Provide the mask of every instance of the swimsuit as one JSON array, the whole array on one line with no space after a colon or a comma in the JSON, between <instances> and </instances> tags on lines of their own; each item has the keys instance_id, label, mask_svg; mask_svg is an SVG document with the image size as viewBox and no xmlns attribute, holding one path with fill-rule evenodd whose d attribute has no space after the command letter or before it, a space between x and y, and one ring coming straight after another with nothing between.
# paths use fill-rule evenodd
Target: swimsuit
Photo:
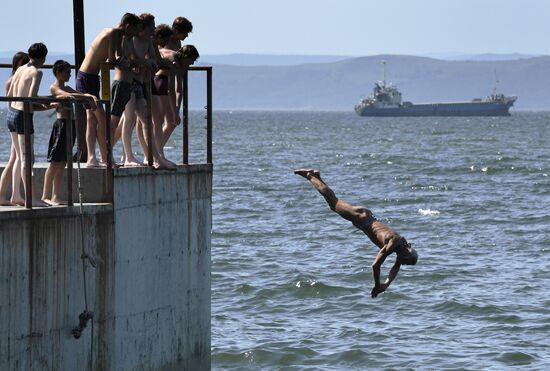
<instances>
[{"instance_id":1,"label":"swimsuit","mask_svg":"<svg viewBox=\"0 0 550 371\"><path fill-rule=\"evenodd\" d=\"M134 88L132 82L127 82L116 80L114 80L112 85L111 94L111 113L112 115L120 117L124 111L126 105L131 98L131 94Z\"/></svg>"},{"instance_id":2,"label":"swimsuit","mask_svg":"<svg viewBox=\"0 0 550 371\"><path fill-rule=\"evenodd\" d=\"M86 93L94 95L99 99L100 85L100 80L98 75L90 74L81 71L77 71L76 82L76 90L81 93Z\"/></svg>"},{"instance_id":3,"label":"swimsuit","mask_svg":"<svg viewBox=\"0 0 550 371\"><path fill-rule=\"evenodd\" d=\"M146 96L145 85L144 83L136 79L133 79L132 85L133 91L134 91L136 100L143 99L145 99Z\"/></svg>"},{"instance_id":4,"label":"swimsuit","mask_svg":"<svg viewBox=\"0 0 550 371\"><path fill-rule=\"evenodd\" d=\"M47 160L49 162L67 162L67 156L66 127L67 123L65 119L57 119L54 123L49 140ZM74 121L72 121L73 130L72 131L72 142L71 149L74 144L76 134L74 126Z\"/></svg>"},{"instance_id":5,"label":"swimsuit","mask_svg":"<svg viewBox=\"0 0 550 371\"><path fill-rule=\"evenodd\" d=\"M152 95L168 95L168 80L169 82L168 76L162 75L155 75L152 80Z\"/></svg>"},{"instance_id":6,"label":"swimsuit","mask_svg":"<svg viewBox=\"0 0 550 371\"><path fill-rule=\"evenodd\" d=\"M7 126L10 132L17 132L17 134L24 135L24 111L18 110L19 109L10 108L8 112L7 119ZM33 115L31 112L30 117L30 135L34 134Z\"/></svg>"}]
</instances>

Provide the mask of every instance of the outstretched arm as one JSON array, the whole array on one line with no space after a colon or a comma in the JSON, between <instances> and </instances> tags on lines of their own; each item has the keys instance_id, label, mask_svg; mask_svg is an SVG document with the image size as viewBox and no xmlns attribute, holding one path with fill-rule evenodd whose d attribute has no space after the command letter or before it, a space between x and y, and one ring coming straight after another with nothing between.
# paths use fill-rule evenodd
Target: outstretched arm
<instances>
[{"instance_id":1,"label":"outstretched arm","mask_svg":"<svg viewBox=\"0 0 550 371\"><path fill-rule=\"evenodd\" d=\"M374 284L374 287L371 292L371 296L374 298L380 293L384 292L389 285L395 278L399 270L400 264L396 262L390 271L387 279L382 285L380 282L380 277L381 267L387 256L394 252L396 244L395 240L392 238L389 242L380 249L377 255L372 264L372 268Z\"/></svg>"},{"instance_id":2,"label":"outstretched arm","mask_svg":"<svg viewBox=\"0 0 550 371\"><path fill-rule=\"evenodd\" d=\"M392 267L383 285L384 285L386 289L387 289L396 277L400 269L401 264L397 258L396 261Z\"/></svg>"}]
</instances>

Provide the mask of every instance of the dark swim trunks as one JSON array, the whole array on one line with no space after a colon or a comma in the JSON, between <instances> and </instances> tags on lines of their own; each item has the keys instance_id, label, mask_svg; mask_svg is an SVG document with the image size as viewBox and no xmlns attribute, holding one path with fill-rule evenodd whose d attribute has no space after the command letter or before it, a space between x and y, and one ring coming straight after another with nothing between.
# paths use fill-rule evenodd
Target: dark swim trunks
<instances>
[{"instance_id":1,"label":"dark swim trunks","mask_svg":"<svg viewBox=\"0 0 550 371\"><path fill-rule=\"evenodd\" d=\"M136 100L143 99L145 99L146 93L145 88L146 90L145 83L142 82L136 79L133 79L133 89L135 96Z\"/></svg>"},{"instance_id":2,"label":"dark swim trunks","mask_svg":"<svg viewBox=\"0 0 550 371\"><path fill-rule=\"evenodd\" d=\"M7 126L10 132L15 132L22 135L24 134L24 111L18 110L19 109L10 108L7 115ZM34 134L33 115L31 112L30 117L30 134Z\"/></svg>"},{"instance_id":3,"label":"dark swim trunks","mask_svg":"<svg viewBox=\"0 0 550 371\"><path fill-rule=\"evenodd\" d=\"M111 114L115 116L121 117L127 104L131 98L131 94L134 89L134 84L131 82L127 82L116 80L114 80L112 85L111 92Z\"/></svg>"},{"instance_id":4,"label":"dark swim trunks","mask_svg":"<svg viewBox=\"0 0 550 371\"><path fill-rule=\"evenodd\" d=\"M67 162L67 139L66 126L67 124L65 119L58 119L54 122L49 141L47 161L50 162ZM74 125L74 121L72 121L72 138L71 149L74 143L76 136Z\"/></svg>"},{"instance_id":5,"label":"dark swim trunks","mask_svg":"<svg viewBox=\"0 0 550 371\"><path fill-rule=\"evenodd\" d=\"M168 76L162 75L155 75L152 80L152 95L168 95L168 80L169 82Z\"/></svg>"},{"instance_id":6,"label":"dark swim trunks","mask_svg":"<svg viewBox=\"0 0 550 371\"><path fill-rule=\"evenodd\" d=\"M79 71L77 71L76 82L76 90L81 93L86 93L94 95L99 99L100 87L100 79L98 75L90 74Z\"/></svg>"}]
</instances>

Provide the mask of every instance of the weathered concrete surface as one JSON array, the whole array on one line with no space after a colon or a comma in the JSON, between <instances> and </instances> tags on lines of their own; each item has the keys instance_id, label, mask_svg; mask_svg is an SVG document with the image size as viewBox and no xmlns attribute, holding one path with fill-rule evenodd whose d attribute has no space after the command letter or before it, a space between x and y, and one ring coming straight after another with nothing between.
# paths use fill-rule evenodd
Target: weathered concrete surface
<instances>
[{"instance_id":1,"label":"weathered concrete surface","mask_svg":"<svg viewBox=\"0 0 550 371\"><path fill-rule=\"evenodd\" d=\"M101 168L87 168L82 163L80 171L81 182L83 190L83 202L88 203L99 203L108 202L107 187L105 175L105 170ZM35 163L33 167L33 171L36 183L39 188L39 194L42 195L42 186L45 172L48 166L48 163ZM73 185L72 189L73 193L73 200L75 204L79 201L78 197L77 168L76 162L73 166ZM66 200L67 196L66 183L67 171L65 168L62 184L61 198ZM2 172L6 164L0 164L0 173ZM8 188L8 194L11 194L11 184ZM24 195L23 187L21 184L21 194Z\"/></svg>"},{"instance_id":2,"label":"weathered concrete surface","mask_svg":"<svg viewBox=\"0 0 550 371\"><path fill-rule=\"evenodd\" d=\"M0 369L73 370L87 370L93 361L93 370L210 370L210 252L212 173L212 165L180 166L176 172L155 171L148 168L115 169L113 204L85 207L84 223L85 247L100 260L97 269L87 268L89 308L95 313L93 344L89 326L78 341L71 338L70 331L78 322L78 315L84 308L81 256L79 208L54 208L0 212Z\"/></svg>"}]
</instances>

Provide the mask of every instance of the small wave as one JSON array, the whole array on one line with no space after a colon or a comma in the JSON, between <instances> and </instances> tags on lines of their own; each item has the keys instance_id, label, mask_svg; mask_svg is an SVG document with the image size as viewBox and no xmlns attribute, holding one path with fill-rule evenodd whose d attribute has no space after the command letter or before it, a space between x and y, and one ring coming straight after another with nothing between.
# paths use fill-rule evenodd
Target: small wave
<instances>
[{"instance_id":1,"label":"small wave","mask_svg":"<svg viewBox=\"0 0 550 371\"><path fill-rule=\"evenodd\" d=\"M440 211L436 210L426 209L419 208L418 211L419 214L423 216L431 216L440 215Z\"/></svg>"},{"instance_id":2,"label":"small wave","mask_svg":"<svg viewBox=\"0 0 550 371\"><path fill-rule=\"evenodd\" d=\"M521 352L504 352L496 359L510 366L525 365L533 363L536 359L534 357L528 354Z\"/></svg>"},{"instance_id":3,"label":"small wave","mask_svg":"<svg viewBox=\"0 0 550 371\"><path fill-rule=\"evenodd\" d=\"M313 279L298 279L294 284L295 289L295 294L301 297L320 296L327 296L340 295L344 293L355 292L359 289L350 288L348 287L334 286L328 285L320 281Z\"/></svg>"}]
</instances>

